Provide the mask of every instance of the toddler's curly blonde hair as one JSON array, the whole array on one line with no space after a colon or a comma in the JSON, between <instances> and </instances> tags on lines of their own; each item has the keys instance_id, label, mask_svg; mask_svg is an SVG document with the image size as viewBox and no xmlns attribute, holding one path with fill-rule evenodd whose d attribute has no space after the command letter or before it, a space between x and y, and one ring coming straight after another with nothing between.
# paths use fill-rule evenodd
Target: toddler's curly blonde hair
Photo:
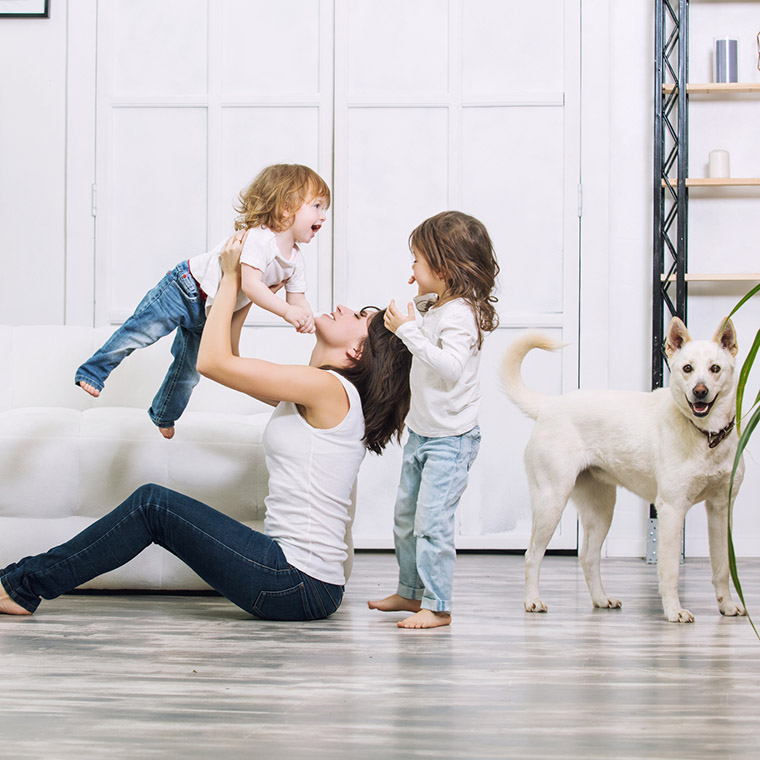
<instances>
[{"instance_id":1,"label":"toddler's curly blonde hair","mask_svg":"<svg viewBox=\"0 0 760 760\"><path fill-rule=\"evenodd\" d=\"M280 232L290 227L296 213L303 203L320 197L325 199L325 209L329 208L331 197L328 185L318 174L308 167L298 164L275 164L263 169L245 190L241 191L235 210L239 215L235 221L235 230L241 230L256 227L265 227L275 232Z\"/></svg>"}]
</instances>

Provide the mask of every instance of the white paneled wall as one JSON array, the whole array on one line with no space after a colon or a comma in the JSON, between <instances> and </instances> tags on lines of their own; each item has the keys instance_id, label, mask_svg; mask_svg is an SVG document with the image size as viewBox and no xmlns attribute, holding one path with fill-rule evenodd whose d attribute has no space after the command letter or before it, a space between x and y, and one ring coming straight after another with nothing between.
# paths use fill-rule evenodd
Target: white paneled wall
<instances>
[{"instance_id":1,"label":"white paneled wall","mask_svg":"<svg viewBox=\"0 0 760 760\"><path fill-rule=\"evenodd\" d=\"M574 343L558 355L527 358L527 381L552 393L574 386L579 370L584 386L648 389L651 273L652 8L649 2L615 3L597 0L548 0L544 3L486 0L130 0L54 0L48 20L0 20L0 139L0 250L7 286L0 302L0 322L98 324L120 319L170 265L218 241L231 228L235 196L260 167L275 161L298 161L317 167L336 192L330 220L307 250L311 299L320 310L345 299L354 305L409 298L407 235L422 218L450 206L482 217L494 238L503 269L500 286L502 326L486 343L482 374L487 411L483 416L484 443L460 517L460 545L524 545L528 517L520 457L530 426L500 394L494 374L501 351L517 330L533 324ZM692 268L753 268L759 218L754 190L692 194L691 227ZM734 175L757 176L756 98L727 102L697 102L692 122L692 172L697 174L715 146L730 150ZM695 78L708 78L713 35L739 35L742 61L754 51L753 2L692 3L691 66ZM365 463L358 531L367 544L390 542L390 511L398 473L395 452ZM259 314L247 330L247 344L274 358L297 362L308 357L309 341ZM645 542L646 507L622 494L607 546L611 554L642 555ZM695 333L705 333L744 290L739 286L691 287L690 321ZM750 454L749 473L736 516L738 553L760 552L760 519L753 509L757 464ZM704 553L703 508L697 507L688 518L687 553ZM744 354L758 325L757 307L736 321ZM583 228L578 229L576 186L583 167ZM91 185L98 184L97 236L91 213ZM757 82L756 59L741 78ZM580 110L580 52L583 60L583 114ZM572 519L559 541L571 541Z\"/></svg>"}]
</instances>

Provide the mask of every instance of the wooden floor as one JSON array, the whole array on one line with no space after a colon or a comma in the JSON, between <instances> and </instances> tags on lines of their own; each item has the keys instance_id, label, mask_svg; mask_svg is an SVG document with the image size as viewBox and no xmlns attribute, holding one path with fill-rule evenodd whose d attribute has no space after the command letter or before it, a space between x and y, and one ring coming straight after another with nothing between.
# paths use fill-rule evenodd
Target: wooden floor
<instances>
[{"instance_id":1,"label":"wooden floor","mask_svg":"<svg viewBox=\"0 0 760 760\"><path fill-rule=\"evenodd\" d=\"M344 604L333 618L315 623L270 623L253 620L219 597L71 595L43 605L33 618L0 617L0 758L22 758L370 758L757 758L759 754L760 645L746 619L721 618L714 603L708 561L688 559L682 568L681 600L697 617L692 626L664 622L654 568L639 560L605 560L602 566L608 592L624 599L622 611L593 610L576 557L548 557L543 566L542 590L549 614L532 616L522 612L522 557L463 554L458 558L453 626L432 631L403 631L394 626L400 615L368 611L365 601L395 591L396 569L392 554L359 553ZM760 621L760 560L740 561L740 577L750 609Z\"/></svg>"}]
</instances>

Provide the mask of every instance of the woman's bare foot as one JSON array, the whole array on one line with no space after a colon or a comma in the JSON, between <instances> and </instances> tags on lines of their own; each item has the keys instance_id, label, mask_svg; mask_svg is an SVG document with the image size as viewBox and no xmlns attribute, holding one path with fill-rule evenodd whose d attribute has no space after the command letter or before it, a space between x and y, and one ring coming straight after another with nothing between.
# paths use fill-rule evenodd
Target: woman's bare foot
<instances>
[{"instance_id":1,"label":"woman's bare foot","mask_svg":"<svg viewBox=\"0 0 760 760\"><path fill-rule=\"evenodd\" d=\"M451 624L451 615L446 612L437 612L426 609L422 609L415 614L397 623L397 627L404 628L419 629L445 626Z\"/></svg>"},{"instance_id":2,"label":"woman's bare foot","mask_svg":"<svg viewBox=\"0 0 760 760\"><path fill-rule=\"evenodd\" d=\"M0 585L0 614L23 615L30 615L33 614L12 600Z\"/></svg>"},{"instance_id":3,"label":"woman's bare foot","mask_svg":"<svg viewBox=\"0 0 760 760\"><path fill-rule=\"evenodd\" d=\"M159 430L165 439L169 439L173 438L175 431L174 427L165 428L159 427Z\"/></svg>"},{"instance_id":4,"label":"woman's bare foot","mask_svg":"<svg viewBox=\"0 0 760 760\"><path fill-rule=\"evenodd\" d=\"M88 383L83 381L79 381L79 386L86 392L90 395L96 398L100 396L100 391Z\"/></svg>"},{"instance_id":5,"label":"woman's bare foot","mask_svg":"<svg viewBox=\"0 0 760 760\"><path fill-rule=\"evenodd\" d=\"M409 599L397 594L393 594L385 598L377 601L368 601L368 607L371 609L376 609L380 611L403 611L416 612L420 610L420 601L415 599Z\"/></svg>"}]
</instances>

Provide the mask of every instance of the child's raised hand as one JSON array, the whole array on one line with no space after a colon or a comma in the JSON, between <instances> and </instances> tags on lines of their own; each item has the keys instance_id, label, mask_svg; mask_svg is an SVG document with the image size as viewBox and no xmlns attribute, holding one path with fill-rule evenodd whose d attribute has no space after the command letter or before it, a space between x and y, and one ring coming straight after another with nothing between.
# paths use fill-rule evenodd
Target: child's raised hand
<instances>
[{"instance_id":1,"label":"child's raised hand","mask_svg":"<svg viewBox=\"0 0 760 760\"><path fill-rule=\"evenodd\" d=\"M240 258L243 247L248 234L248 229L237 232L227 239L219 255L220 266L224 275L231 275L238 274L240 270Z\"/></svg>"},{"instance_id":2,"label":"child's raised hand","mask_svg":"<svg viewBox=\"0 0 760 760\"><path fill-rule=\"evenodd\" d=\"M285 321L294 326L299 333L313 333L315 330L314 318L308 311L299 306L290 305L284 315Z\"/></svg>"},{"instance_id":3,"label":"child's raised hand","mask_svg":"<svg viewBox=\"0 0 760 760\"><path fill-rule=\"evenodd\" d=\"M415 320L413 304L409 301L408 306L408 312L406 316L396 307L395 300L391 300L386 310L384 317L384 324L386 328L395 334L398 328L403 324Z\"/></svg>"}]
</instances>

